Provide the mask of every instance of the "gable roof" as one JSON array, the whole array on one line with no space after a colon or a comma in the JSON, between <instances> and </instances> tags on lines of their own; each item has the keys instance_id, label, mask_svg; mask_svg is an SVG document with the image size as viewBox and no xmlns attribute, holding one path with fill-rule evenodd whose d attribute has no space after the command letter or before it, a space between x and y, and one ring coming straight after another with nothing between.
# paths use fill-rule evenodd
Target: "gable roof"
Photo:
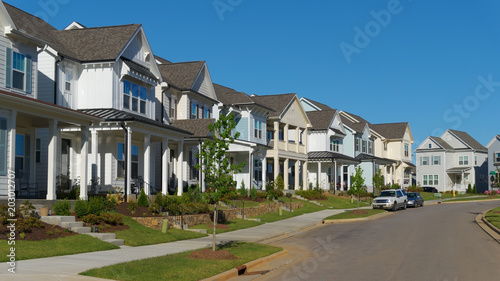
<instances>
[{"instance_id":1,"label":"gable roof","mask_svg":"<svg viewBox=\"0 0 500 281\"><path fill-rule=\"evenodd\" d=\"M287 93L289 94L266 95L262 96L252 95L251 98L258 103L263 104L274 110L274 112L269 113L269 117L279 117L292 101L295 96L296 98L296 93Z\"/></svg>"},{"instance_id":2,"label":"gable roof","mask_svg":"<svg viewBox=\"0 0 500 281\"><path fill-rule=\"evenodd\" d=\"M334 109L327 105L310 99L306 98L303 97L302 99L310 103L315 106L321 110L334 110Z\"/></svg>"},{"instance_id":3,"label":"gable roof","mask_svg":"<svg viewBox=\"0 0 500 281\"><path fill-rule=\"evenodd\" d=\"M491 141L485 146L488 148L496 141L500 142L500 135L496 135L496 136L491 139L493 140L489 140Z\"/></svg>"},{"instance_id":4,"label":"gable roof","mask_svg":"<svg viewBox=\"0 0 500 281\"><path fill-rule=\"evenodd\" d=\"M198 138L209 137L210 135L209 125L214 123L216 119L187 119L183 120L173 120L172 122L172 126L176 127L185 131L187 131L191 133L192 134L191 138Z\"/></svg>"},{"instance_id":5,"label":"gable roof","mask_svg":"<svg viewBox=\"0 0 500 281\"><path fill-rule=\"evenodd\" d=\"M216 83L213 83L213 86L217 96L220 94L229 93L234 93L238 92L236 90Z\"/></svg>"},{"instance_id":6,"label":"gable roof","mask_svg":"<svg viewBox=\"0 0 500 281\"><path fill-rule=\"evenodd\" d=\"M104 61L115 60L121 53L134 34L141 28L141 24L135 24L89 28L61 30L58 30L43 20L37 17L8 4L4 3L6 8L15 24L18 29L30 35L46 42L60 53L74 59L82 62L93 61Z\"/></svg>"},{"instance_id":7,"label":"gable roof","mask_svg":"<svg viewBox=\"0 0 500 281\"><path fill-rule=\"evenodd\" d=\"M319 111L310 111L306 112L307 115L312 125L311 131L312 130L325 130L329 129L332 121L335 116L337 110L323 110Z\"/></svg>"},{"instance_id":8,"label":"gable roof","mask_svg":"<svg viewBox=\"0 0 500 281\"><path fill-rule=\"evenodd\" d=\"M446 142L441 138L440 137L436 137L430 136L429 139L433 140L435 142L443 148L443 149L448 150L453 150L453 147Z\"/></svg>"},{"instance_id":9,"label":"gable roof","mask_svg":"<svg viewBox=\"0 0 500 281\"><path fill-rule=\"evenodd\" d=\"M205 63L204 61L193 61L191 62L185 62L166 64L162 64L158 65L161 74L164 81L173 86L181 90L191 90L191 88L195 82L202 68Z\"/></svg>"},{"instance_id":10,"label":"gable roof","mask_svg":"<svg viewBox=\"0 0 500 281\"><path fill-rule=\"evenodd\" d=\"M487 149L473 138L467 133L462 131L453 130L449 129L448 131L454 135L462 141L467 145L474 150L478 151L487 152Z\"/></svg>"},{"instance_id":11,"label":"gable roof","mask_svg":"<svg viewBox=\"0 0 500 281\"><path fill-rule=\"evenodd\" d=\"M158 62L159 60L160 64L171 64L172 62L168 60L163 58L156 55L154 55L154 57Z\"/></svg>"},{"instance_id":12,"label":"gable roof","mask_svg":"<svg viewBox=\"0 0 500 281\"><path fill-rule=\"evenodd\" d=\"M348 127L352 129L357 133L362 133L364 129L367 124L366 122L354 122L349 118L348 118L341 114L340 117L343 124Z\"/></svg>"},{"instance_id":13,"label":"gable roof","mask_svg":"<svg viewBox=\"0 0 500 281\"><path fill-rule=\"evenodd\" d=\"M406 132L406 130L408 126L408 122L402 122L398 123L393 123L375 124L371 124L370 127L372 129L387 139L403 139Z\"/></svg>"}]
</instances>

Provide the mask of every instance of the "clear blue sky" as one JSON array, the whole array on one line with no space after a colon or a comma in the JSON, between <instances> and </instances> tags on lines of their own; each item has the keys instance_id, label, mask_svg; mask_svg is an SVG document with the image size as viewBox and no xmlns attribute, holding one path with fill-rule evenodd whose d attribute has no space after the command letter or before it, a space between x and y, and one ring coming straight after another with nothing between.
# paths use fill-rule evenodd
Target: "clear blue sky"
<instances>
[{"instance_id":1,"label":"clear blue sky","mask_svg":"<svg viewBox=\"0 0 500 281\"><path fill-rule=\"evenodd\" d=\"M265 95L291 92L361 116L373 123L409 122L415 139L414 149L429 135L439 136L447 128L465 131L485 146L500 130L500 30L500 1L433 1L429 0L373 1L348 0L328 1L284 1L242 0L172 1L14 0L5 1L46 20L60 30L75 20L88 27L137 23L142 24L155 54L175 62L197 60L206 60L214 82L251 94Z\"/></svg>"}]
</instances>

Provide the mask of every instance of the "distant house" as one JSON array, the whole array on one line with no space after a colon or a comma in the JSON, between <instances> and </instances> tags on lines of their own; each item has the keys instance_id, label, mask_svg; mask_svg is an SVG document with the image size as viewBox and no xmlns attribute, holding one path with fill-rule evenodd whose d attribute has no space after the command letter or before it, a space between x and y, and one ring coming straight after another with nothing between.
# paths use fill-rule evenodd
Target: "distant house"
<instances>
[{"instance_id":1,"label":"distant house","mask_svg":"<svg viewBox=\"0 0 500 281\"><path fill-rule=\"evenodd\" d=\"M298 189L308 186L307 175L307 165L308 161L307 148L307 137L308 131L311 125L306 113L303 109L296 94L290 92L289 94L267 95L260 96L252 95L252 99L259 104L269 107L273 110L269 115L267 119L266 132L267 145L272 147L266 151L267 165L267 177L266 181L274 181L280 173L283 177L285 185L285 189Z\"/></svg>"},{"instance_id":2,"label":"distant house","mask_svg":"<svg viewBox=\"0 0 500 281\"><path fill-rule=\"evenodd\" d=\"M243 183L246 189L253 187L264 190L266 182L266 169L267 162L266 158L267 150L271 148L267 144L266 134L267 130L267 117L274 110L257 102L250 96L242 92L216 84L214 84L219 102L220 101L217 112L219 115L232 113L236 122L236 128L233 130L240 133L239 137L230 146L228 153L232 163L246 163L242 171L233 176L237 184L237 188L241 188Z\"/></svg>"},{"instance_id":3,"label":"distant house","mask_svg":"<svg viewBox=\"0 0 500 281\"><path fill-rule=\"evenodd\" d=\"M489 189L494 188L494 184L500 184L500 135L496 135L487 145L488 153L488 169L489 173L488 180L488 185ZM495 188L498 190L498 187Z\"/></svg>"},{"instance_id":4,"label":"distant house","mask_svg":"<svg viewBox=\"0 0 500 281\"><path fill-rule=\"evenodd\" d=\"M449 129L439 137L428 136L415 150L417 165L416 164L417 178L417 182L422 186L433 186L441 192L455 190L453 191L465 192L470 183L472 187L475 183L478 192L483 192L488 189L487 171L488 173L487 161L488 150L468 134L464 132Z\"/></svg>"}]
</instances>

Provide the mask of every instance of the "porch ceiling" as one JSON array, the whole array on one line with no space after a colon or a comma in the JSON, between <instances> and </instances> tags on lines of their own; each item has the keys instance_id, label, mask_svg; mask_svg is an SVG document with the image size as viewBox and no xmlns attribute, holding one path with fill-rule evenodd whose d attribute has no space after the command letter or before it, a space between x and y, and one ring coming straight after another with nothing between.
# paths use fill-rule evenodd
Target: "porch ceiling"
<instances>
[{"instance_id":1,"label":"porch ceiling","mask_svg":"<svg viewBox=\"0 0 500 281\"><path fill-rule=\"evenodd\" d=\"M455 168L446 169L447 173L454 174L460 174L471 169L473 167L453 167Z\"/></svg>"}]
</instances>

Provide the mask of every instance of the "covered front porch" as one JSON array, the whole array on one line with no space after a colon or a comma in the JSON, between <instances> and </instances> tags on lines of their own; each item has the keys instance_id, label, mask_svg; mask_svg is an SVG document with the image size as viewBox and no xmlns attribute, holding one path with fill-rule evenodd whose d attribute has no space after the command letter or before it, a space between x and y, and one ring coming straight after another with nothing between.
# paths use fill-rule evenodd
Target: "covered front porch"
<instances>
[{"instance_id":1,"label":"covered front porch","mask_svg":"<svg viewBox=\"0 0 500 281\"><path fill-rule=\"evenodd\" d=\"M472 177L471 176L472 167L454 167L456 168L451 168L446 170L446 172L448 176L448 180L449 184L448 187L453 191L459 192L463 192L467 191L468 185L472 183L468 180Z\"/></svg>"},{"instance_id":2,"label":"covered front porch","mask_svg":"<svg viewBox=\"0 0 500 281\"><path fill-rule=\"evenodd\" d=\"M360 163L359 161L354 158L336 152L326 151L319 152L308 152L308 162L309 182L313 184L314 187L316 183L320 186L319 187L326 190L347 191L351 185L351 167Z\"/></svg>"}]
</instances>

